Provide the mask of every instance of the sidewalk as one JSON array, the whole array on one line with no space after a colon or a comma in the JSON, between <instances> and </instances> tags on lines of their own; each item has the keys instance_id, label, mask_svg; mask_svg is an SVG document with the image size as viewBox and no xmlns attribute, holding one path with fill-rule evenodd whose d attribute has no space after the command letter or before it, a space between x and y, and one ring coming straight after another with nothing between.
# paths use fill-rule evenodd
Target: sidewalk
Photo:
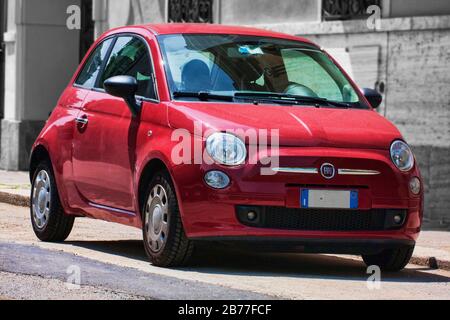
<instances>
[{"instance_id":1,"label":"sidewalk","mask_svg":"<svg viewBox=\"0 0 450 320\"><path fill-rule=\"evenodd\" d=\"M413 258L412 263L419 265L450 270L450 232L444 231L423 231L417 243ZM19 206L28 207L29 203L30 189L30 185L28 173L24 172L8 172L0 170L0 202Z\"/></svg>"},{"instance_id":2,"label":"sidewalk","mask_svg":"<svg viewBox=\"0 0 450 320\"><path fill-rule=\"evenodd\" d=\"M7 203L20 206L28 206L31 186L29 176L27 172L12 172L4 171L0 170L0 202Z\"/></svg>"}]
</instances>

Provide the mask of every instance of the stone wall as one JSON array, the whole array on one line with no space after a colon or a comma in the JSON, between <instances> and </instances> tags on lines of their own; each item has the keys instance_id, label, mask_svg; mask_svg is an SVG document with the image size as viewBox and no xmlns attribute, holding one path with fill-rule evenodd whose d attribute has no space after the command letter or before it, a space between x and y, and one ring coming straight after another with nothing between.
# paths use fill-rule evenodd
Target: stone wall
<instances>
[{"instance_id":1,"label":"stone wall","mask_svg":"<svg viewBox=\"0 0 450 320\"><path fill-rule=\"evenodd\" d=\"M110 29L127 25L157 23L161 23L165 22L166 16L166 0L154 0L150 1L146 0L93 0L93 18L95 22L95 34L97 38L99 36L104 32Z\"/></svg>"},{"instance_id":2,"label":"stone wall","mask_svg":"<svg viewBox=\"0 0 450 320\"><path fill-rule=\"evenodd\" d=\"M220 8L220 23L225 24L231 24L236 25L253 23L256 21L267 23L280 22L280 21L289 22L299 22L316 21L321 19L320 2L308 0L284 0L280 1L266 0L216 0Z\"/></svg>"},{"instance_id":3,"label":"stone wall","mask_svg":"<svg viewBox=\"0 0 450 320\"><path fill-rule=\"evenodd\" d=\"M361 87L375 87L376 82L385 84L384 97L384 104L379 111L396 125L413 148L421 168L426 189L425 220L427 227L450 228L450 55L450 16L383 19L380 30L369 30L365 21L337 22L301 24L281 24L263 25L263 27L294 34L302 35L314 41L330 51L337 54L337 58Z\"/></svg>"},{"instance_id":4,"label":"stone wall","mask_svg":"<svg viewBox=\"0 0 450 320\"><path fill-rule=\"evenodd\" d=\"M450 4L448 0L406 0L389 0L389 17L406 17L417 16L440 15L450 15Z\"/></svg>"},{"instance_id":5,"label":"stone wall","mask_svg":"<svg viewBox=\"0 0 450 320\"><path fill-rule=\"evenodd\" d=\"M443 224L450 225L450 166L449 162L450 150L450 29L444 30L404 31L390 33L389 44L388 80L388 102L387 117L397 124L413 146L421 165L427 188L426 198L427 218L438 225L441 220Z\"/></svg>"}]
</instances>

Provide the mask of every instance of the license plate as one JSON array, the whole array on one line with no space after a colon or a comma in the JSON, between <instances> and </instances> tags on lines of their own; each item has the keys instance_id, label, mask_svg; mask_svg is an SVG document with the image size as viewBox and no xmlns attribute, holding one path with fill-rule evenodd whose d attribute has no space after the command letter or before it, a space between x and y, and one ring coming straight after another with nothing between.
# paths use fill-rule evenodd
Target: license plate
<instances>
[{"instance_id":1,"label":"license plate","mask_svg":"<svg viewBox=\"0 0 450 320\"><path fill-rule=\"evenodd\" d=\"M334 209L357 209L359 204L359 198L358 191L348 191L326 190L321 190L301 189L301 208L311 208Z\"/></svg>"}]
</instances>

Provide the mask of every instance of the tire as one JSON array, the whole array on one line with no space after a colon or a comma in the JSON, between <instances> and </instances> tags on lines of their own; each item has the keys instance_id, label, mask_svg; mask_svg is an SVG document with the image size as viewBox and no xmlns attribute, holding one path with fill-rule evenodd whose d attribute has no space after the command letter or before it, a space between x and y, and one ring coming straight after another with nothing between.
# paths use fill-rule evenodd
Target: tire
<instances>
[{"instance_id":1,"label":"tire","mask_svg":"<svg viewBox=\"0 0 450 320\"><path fill-rule=\"evenodd\" d=\"M162 171L157 173L150 183L146 191L142 210L143 214L143 234L145 251L153 265L160 267L177 267L186 265L191 257L194 249L194 244L186 237L182 223L177 199L172 182L167 172Z\"/></svg>"},{"instance_id":2,"label":"tire","mask_svg":"<svg viewBox=\"0 0 450 320\"><path fill-rule=\"evenodd\" d=\"M42 161L37 167L33 177L30 200L30 213L32 225L35 234L41 241L48 242L63 242L69 235L73 227L75 217L66 215L61 205L52 167L48 161Z\"/></svg>"},{"instance_id":3,"label":"tire","mask_svg":"<svg viewBox=\"0 0 450 320\"><path fill-rule=\"evenodd\" d=\"M381 270L386 271L400 271L404 269L409 262L412 256L415 246L404 246L399 248L389 249L383 250L381 253L373 255L363 255L362 257L366 265L369 266L375 265L379 266Z\"/></svg>"}]
</instances>

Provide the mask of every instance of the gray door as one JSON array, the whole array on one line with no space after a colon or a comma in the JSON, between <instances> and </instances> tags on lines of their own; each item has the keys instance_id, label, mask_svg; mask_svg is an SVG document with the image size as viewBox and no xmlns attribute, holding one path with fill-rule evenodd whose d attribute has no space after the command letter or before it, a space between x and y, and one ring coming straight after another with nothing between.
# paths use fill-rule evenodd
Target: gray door
<instances>
[{"instance_id":1,"label":"gray door","mask_svg":"<svg viewBox=\"0 0 450 320\"><path fill-rule=\"evenodd\" d=\"M6 30L6 17L7 13L6 0L0 0L0 119L3 119L4 115L4 93L5 85L4 87L5 73L5 47L3 41L3 35Z\"/></svg>"}]
</instances>

